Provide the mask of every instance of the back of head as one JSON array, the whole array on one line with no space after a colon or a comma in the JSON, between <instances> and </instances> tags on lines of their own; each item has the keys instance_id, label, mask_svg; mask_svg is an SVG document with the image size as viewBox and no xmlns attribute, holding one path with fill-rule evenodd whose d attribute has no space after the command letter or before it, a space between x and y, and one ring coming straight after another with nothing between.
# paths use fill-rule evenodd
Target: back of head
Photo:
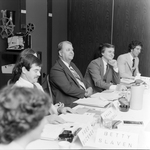
<instances>
[{"instance_id":1,"label":"back of head","mask_svg":"<svg viewBox=\"0 0 150 150\"><path fill-rule=\"evenodd\" d=\"M128 51L131 52L131 50L135 48L137 46L141 46L142 49L143 45L140 41L136 40L133 40L128 46Z\"/></svg>"},{"instance_id":2,"label":"back of head","mask_svg":"<svg viewBox=\"0 0 150 150\"><path fill-rule=\"evenodd\" d=\"M7 144L18 138L19 138L28 133L39 125L44 116L48 114L49 109L52 102L47 94L39 90L34 88L34 89L22 87L17 87L10 85L8 86L3 88L0 92L0 112L1 110L0 117L0 143ZM35 139L38 137L34 137Z\"/></svg>"},{"instance_id":3,"label":"back of head","mask_svg":"<svg viewBox=\"0 0 150 150\"><path fill-rule=\"evenodd\" d=\"M26 48L28 49L24 49L20 54L20 57L25 56L23 55L31 54L35 55L36 53L33 49L29 48Z\"/></svg>"}]
</instances>

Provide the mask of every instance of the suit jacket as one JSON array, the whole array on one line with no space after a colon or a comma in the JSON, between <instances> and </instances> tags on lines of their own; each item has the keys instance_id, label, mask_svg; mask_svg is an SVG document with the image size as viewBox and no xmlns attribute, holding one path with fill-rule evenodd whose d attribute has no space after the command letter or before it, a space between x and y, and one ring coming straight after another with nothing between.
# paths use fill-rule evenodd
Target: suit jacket
<instances>
[{"instance_id":1,"label":"suit jacket","mask_svg":"<svg viewBox=\"0 0 150 150\"><path fill-rule=\"evenodd\" d=\"M118 64L119 74L120 72L120 77L129 78L133 77L132 74L133 71L132 66L131 56L130 55L132 54L128 53L127 53L120 55L117 60ZM137 56L135 59L135 69L134 76L138 75L136 74L139 73L138 64L139 66L139 59Z\"/></svg>"},{"instance_id":2,"label":"suit jacket","mask_svg":"<svg viewBox=\"0 0 150 150\"><path fill-rule=\"evenodd\" d=\"M102 60L102 58L98 57L100 58L94 59L96 60L91 61L86 70L86 72L84 77L88 84L92 87L94 92L100 92L106 89L110 89L109 88L112 82L114 84L119 84L120 82L120 78L119 73L115 72L112 66L109 65L109 69L106 72L104 76L104 64Z\"/></svg>"},{"instance_id":3,"label":"suit jacket","mask_svg":"<svg viewBox=\"0 0 150 150\"><path fill-rule=\"evenodd\" d=\"M85 90L81 89L79 84L71 72L68 68L62 61L61 59L58 59L55 64L51 69L50 74L50 82L54 99L54 103L61 102L65 104L65 106L72 107L76 106L75 102L74 104L73 102L80 98L83 98L85 93ZM85 85L87 87L83 77L81 73L74 63L72 61L70 64L73 68L79 75L81 79L81 80Z\"/></svg>"}]
</instances>

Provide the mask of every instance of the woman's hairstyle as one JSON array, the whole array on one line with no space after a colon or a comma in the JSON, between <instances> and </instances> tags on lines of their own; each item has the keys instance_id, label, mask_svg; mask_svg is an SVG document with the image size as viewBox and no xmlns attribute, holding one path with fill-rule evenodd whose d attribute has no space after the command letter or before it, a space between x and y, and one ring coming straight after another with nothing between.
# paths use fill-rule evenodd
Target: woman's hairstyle
<instances>
[{"instance_id":1,"label":"woman's hairstyle","mask_svg":"<svg viewBox=\"0 0 150 150\"><path fill-rule=\"evenodd\" d=\"M0 143L7 144L20 137L21 137L32 130L36 128L40 123L43 118L47 115L52 102L48 95L48 94L45 93L41 91L36 88L31 88L19 87L10 85L8 86L3 88L0 92L0 139Z\"/></svg>"},{"instance_id":2,"label":"woman's hairstyle","mask_svg":"<svg viewBox=\"0 0 150 150\"><path fill-rule=\"evenodd\" d=\"M13 74L12 80L11 78L10 83L14 83L19 79L20 75L20 73L18 74L19 73L15 71L19 69L17 69L18 66L19 61L20 63L20 58L26 56L24 55L33 54L33 55L37 54L33 49L29 48L26 49L24 49L20 54L14 67L12 71L12 76Z\"/></svg>"},{"instance_id":3,"label":"woman's hairstyle","mask_svg":"<svg viewBox=\"0 0 150 150\"><path fill-rule=\"evenodd\" d=\"M36 65L41 67L42 65L42 64L41 60L32 54L28 54L21 56L18 60L13 69L13 78L11 79L11 83L15 83L19 78L22 72L22 67L24 67L29 71L32 65L32 64L36 64Z\"/></svg>"},{"instance_id":4,"label":"woman's hairstyle","mask_svg":"<svg viewBox=\"0 0 150 150\"><path fill-rule=\"evenodd\" d=\"M134 40L128 45L128 51L131 52L131 50L135 48L137 46L141 46L142 49L143 45L140 41Z\"/></svg>"},{"instance_id":5,"label":"woman's hairstyle","mask_svg":"<svg viewBox=\"0 0 150 150\"><path fill-rule=\"evenodd\" d=\"M100 44L98 48L98 49L94 55L94 59L96 59L102 56L102 52L103 54L106 48L115 48L115 46L111 44L107 43L102 43L104 44Z\"/></svg>"}]
</instances>

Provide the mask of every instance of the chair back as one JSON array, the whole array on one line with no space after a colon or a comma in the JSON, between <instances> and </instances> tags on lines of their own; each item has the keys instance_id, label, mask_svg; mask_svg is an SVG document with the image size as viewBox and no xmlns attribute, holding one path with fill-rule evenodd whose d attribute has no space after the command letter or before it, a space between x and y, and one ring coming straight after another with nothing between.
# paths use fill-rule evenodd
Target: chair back
<instances>
[{"instance_id":1,"label":"chair back","mask_svg":"<svg viewBox=\"0 0 150 150\"><path fill-rule=\"evenodd\" d=\"M51 88L49 78L49 73L46 78L47 78L47 82L49 93L51 99L53 100L53 98Z\"/></svg>"}]
</instances>

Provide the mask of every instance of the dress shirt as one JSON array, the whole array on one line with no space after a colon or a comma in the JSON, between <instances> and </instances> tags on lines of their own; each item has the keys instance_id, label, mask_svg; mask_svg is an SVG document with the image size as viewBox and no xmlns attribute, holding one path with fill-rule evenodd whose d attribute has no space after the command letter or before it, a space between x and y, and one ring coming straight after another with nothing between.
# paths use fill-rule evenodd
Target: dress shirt
<instances>
[{"instance_id":1,"label":"dress shirt","mask_svg":"<svg viewBox=\"0 0 150 150\"><path fill-rule=\"evenodd\" d=\"M44 92L43 88L39 83L35 83L33 84L30 82L26 80L21 77L17 80L19 81L16 81L15 86L24 87L30 88L34 88L34 84L36 87L37 88L42 91ZM52 114L58 114L57 109L58 108L57 103L55 107L52 103L51 108L49 112Z\"/></svg>"},{"instance_id":2,"label":"dress shirt","mask_svg":"<svg viewBox=\"0 0 150 150\"><path fill-rule=\"evenodd\" d=\"M104 75L105 75L107 68L108 63L102 58L104 66Z\"/></svg>"}]
</instances>

